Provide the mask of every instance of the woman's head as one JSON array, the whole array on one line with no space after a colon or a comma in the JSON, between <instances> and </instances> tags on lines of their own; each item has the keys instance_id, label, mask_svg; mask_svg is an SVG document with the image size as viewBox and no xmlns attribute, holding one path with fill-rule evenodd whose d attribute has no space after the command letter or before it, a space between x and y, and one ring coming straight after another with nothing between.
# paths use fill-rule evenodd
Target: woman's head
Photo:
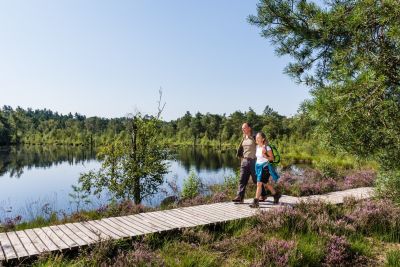
<instances>
[{"instance_id":1,"label":"woman's head","mask_svg":"<svg viewBox=\"0 0 400 267\"><path fill-rule=\"evenodd\" d=\"M268 141L265 134L262 132L258 132L256 136L256 141L258 145L265 145L269 142Z\"/></svg>"}]
</instances>

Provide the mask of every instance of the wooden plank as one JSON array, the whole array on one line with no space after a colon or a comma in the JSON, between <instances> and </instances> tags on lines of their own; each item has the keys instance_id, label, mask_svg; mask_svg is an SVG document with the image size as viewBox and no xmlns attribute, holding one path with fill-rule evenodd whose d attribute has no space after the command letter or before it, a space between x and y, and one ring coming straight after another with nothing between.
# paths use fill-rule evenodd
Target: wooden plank
<instances>
[{"instance_id":1,"label":"wooden plank","mask_svg":"<svg viewBox=\"0 0 400 267\"><path fill-rule=\"evenodd\" d=\"M112 233L109 233L109 231L104 232L104 231L98 228L97 228L91 224L90 225L90 221L85 221L87 222L82 222L79 224L83 226L86 228L97 236L99 236L101 240L106 240L113 239L114 237Z\"/></svg>"},{"instance_id":2,"label":"wooden plank","mask_svg":"<svg viewBox=\"0 0 400 267\"><path fill-rule=\"evenodd\" d=\"M187 207L182 210L184 211L191 214L192 214L197 217L203 218L207 218L207 219L212 221L213 223L220 222L225 219L223 218L217 214L210 214L210 212L206 211L203 210L198 207L192 207L194 208Z\"/></svg>"},{"instance_id":3,"label":"wooden plank","mask_svg":"<svg viewBox=\"0 0 400 267\"><path fill-rule=\"evenodd\" d=\"M51 226L49 227L57 236L61 240L67 245L69 249L80 246L77 243L69 237L57 226Z\"/></svg>"},{"instance_id":4,"label":"wooden plank","mask_svg":"<svg viewBox=\"0 0 400 267\"><path fill-rule=\"evenodd\" d=\"M240 218L240 217L244 216L246 217L250 215L254 215L254 211L257 209L252 209L249 207L243 206L239 206L234 204L226 203L216 203L218 204L213 204L213 206L209 208L215 212L216 211L217 211L221 213L230 219Z\"/></svg>"},{"instance_id":5,"label":"wooden plank","mask_svg":"<svg viewBox=\"0 0 400 267\"><path fill-rule=\"evenodd\" d=\"M113 222L113 223L118 225L123 228L127 230L130 234L132 236L142 235L143 233L143 232L138 230L137 228L130 226L130 224L125 223L121 221L114 217L111 217L107 219Z\"/></svg>"},{"instance_id":6,"label":"wooden plank","mask_svg":"<svg viewBox=\"0 0 400 267\"><path fill-rule=\"evenodd\" d=\"M179 212L163 211L164 216L170 220L171 222L175 222L178 223L184 227L192 227L197 225L198 224L198 220L196 223L193 219L190 219L184 216L180 213Z\"/></svg>"},{"instance_id":7,"label":"wooden plank","mask_svg":"<svg viewBox=\"0 0 400 267\"><path fill-rule=\"evenodd\" d=\"M205 218L212 222L213 223L218 223L224 220L226 218L219 217L219 215L215 214L211 214L208 212L203 211L199 209L186 209L185 212L189 213L197 217L204 218Z\"/></svg>"},{"instance_id":8,"label":"wooden plank","mask_svg":"<svg viewBox=\"0 0 400 267\"><path fill-rule=\"evenodd\" d=\"M237 219L242 217L243 215L240 214L240 212L231 210L227 208L219 208L215 206L213 206L206 210L210 213L215 214L223 218L224 221L228 221Z\"/></svg>"},{"instance_id":9,"label":"wooden plank","mask_svg":"<svg viewBox=\"0 0 400 267\"><path fill-rule=\"evenodd\" d=\"M211 208L203 207L196 207L196 209L192 209L195 211L201 214L203 214L203 216L208 216L215 217L217 220L217 222L224 222L229 220L230 218L223 214L222 215L220 211L212 210Z\"/></svg>"},{"instance_id":10,"label":"wooden plank","mask_svg":"<svg viewBox=\"0 0 400 267\"><path fill-rule=\"evenodd\" d=\"M162 219L159 220L164 220L177 226L179 230L181 228L192 227L196 225L194 223L187 220L185 220L178 216L178 214L170 213L164 211L160 211L160 215L162 216Z\"/></svg>"},{"instance_id":11,"label":"wooden plank","mask_svg":"<svg viewBox=\"0 0 400 267\"><path fill-rule=\"evenodd\" d=\"M176 218L172 218L167 215L166 214L161 212L156 212L158 213L147 213L147 216L151 217L154 220L159 222L160 223L169 227L171 227L171 229L178 229L183 228L185 227L185 223L179 222Z\"/></svg>"},{"instance_id":12,"label":"wooden plank","mask_svg":"<svg viewBox=\"0 0 400 267\"><path fill-rule=\"evenodd\" d=\"M169 210L165 211L165 213L171 216L173 216L182 220L189 224L193 225L204 224L209 224L209 221L203 219L203 218L191 216L179 210L173 209L174 210Z\"/></svg>"},{"instance_id":13,"label":"wooden plank","mask_svg":"<svg viewBox=\"0 0 400 267\"><path fill-rule=\"evenodd\" d=\"M54 244L56 244L59 249L61 250L66 249L70 249L70 247L54 233L51 229L52 228L46 227L42 227L44 228L41 228L46 235L52 240Z\"/></svg>"},{"instance_id":14,"label":"wooden plank","mask_svg":"<svg viewBox=\"0 0 400 267\"><path fill-rule=\"evenodd\" d=\"M63 225L67 228L77 236L87 245L89 245L96 242L99 239L95 236L97 239L93 239L84 231L80 229L71 223L70 223ZM87 230L85 227L86 231L88 231L90 230ZM83 225L82 227L84 228Z\"/></svg>"},{"instance_id":15,"label":"wooden plank","mask_svg":"<svg viewBox=\"0 0 400 267\"><path fill-rule=\"evenodd\" d=\"M141 213L140 215L146 218L151 222L154 224L159 225L159 227L164 227L166 231L167 230L175 229L176 228L174 225L162 220L162 215L160 214L157 216L153 214L156 212L149 212L147 213Z\"/></svg>"},{"instance_id":16,"label":"wooden plank","mask_svg":"<svg viewBox=\"0 0 400 267\"><path fill-rule=\"evenodd\" d=\"M129 220L133 223L139 226L140 225L142 227L146 227L150 231L154 233L155 232L159 232L162 230L160 229L152 224L151 224L144 220L136 216L137 214L135 215L130 215L125 218Z\"/></svg>"},{"instance_id":17,"label":"wooden plank","mask_svg":"<svg viewBox=\"0 0 400 267\"><path fill-rule=\"evenodd\" d=\"M222 205L213 204L213 206L209 207L211 213L212 212L217 212L224 215L224 216L237 217L238 215L247 214L251 212L249 207L237 207L225 204L225 205L220 204Z\"/></svg>"},{"instance_id":18,"label":"wooden plank","mask_svg":"<svg viewBox=\"0 0 400 267\"><path fill-rule=\"evenodd\" d=\"M2 248L1 241L0 243L0 267L2 266L2 262L6 260L6 258Z\"/></svg>"},{"instance_id":19,"label":"wooden plank","mask_svg":"<svg viewBox=\"0 0 400 267\"><path fill-rule=\"evenodd\" d=\"M190 214L181 209L175 209L168 211L173 214L175 213L182 217L182 218L186 218L188 220L193 221L197 221L204 224L209 224L213 223L213 221L209 219L203 217L197 216L192 215L194 214Z\"/></svg>"},{"instance_id":20,"label":"wooden plank","mask_svg":"<svg viewBox=\"0 0 400 267\"><path fill-rule=\"evenodd\" d=\"M103 233L107 234L111 239L119 239L122 237L118 235L111 231L107 228L103 226L96 221L87 221L85 225L86 226L90 226L95 229L97 229Z\"/></svg>"},{"instance_id":21,"label":"wooden plank","mask_svg":"<svg viewBox=\"0 0 400 267\"><path fill-rule=\"evenodd\" d=\"M140 225L134 221L131 220L127 217L129 216L123 216L121 217L116 217L112 218L135 229L142 234L146 234L155 232L154 230L143 225Z\"/></svg>"},{"instance_id":22,"label":"wooden plank","mask_svg":"<svg viewBox=\"0 0 400 267\"><path fill-rule=\"evenodd\" d=\"M114 227L108 224L102 220L96 220L95 222L99 224L105 228L112 232L118 236L117 239L122 238L129 237L130 235L126 233L121 230Z\"/></svg>"},{"instance_id":23,"label":"wooden plank","mask_svg":"<svg viewBox=\"0 0 400 267\"><path fill-rule=\"evenodd\" d=\"M210 219L215 221L213 222L217 222L221 220L221 216L220 218L217 214L212 214L208 211L202 210L204 209L199 206L195 206L191 207L187 207L178 209L183 211L188 212L192 214L195 214L196 217L205 218Z\"/></svg>"},{"instance_id":24,"label":"wooden plank","mask_svg":"<svg viewBox=\"0 0 400 267\"><path fill-rule=\"evenodd\" d=\"M37 234L31 229L26 229L28 230L24 230L25 234L27 235L34 245L35 247L38 251L40 253L44 252L49 251L49 249L43 242Z\"/></svg>"},{"instance_id":25,"label":"wooden plank","mask_svg":"<svg viewBox=\"0 0 400 267\"><path fill-rule=\"evenodd\" d=\"M72 240L73 240L79 247L84 246L89 244L84 240L85 239L74 232L70 230L67 226L63 225L58 225L58 228L66 235Z\"/></svg>"},{"instance_id":26,"label":"wooden plank","mask_svg":"<svg viewBox=\"0 0 400 267\"><path fill-rule=\"evenodd\" d=\"M227 203L221 203L213 206L213 209L219 210L226 213L231 215L235 217L240 216L253 216L256 210L258 209L251 208L248 206L238 205Z\"/></svg>"},{"instance_id":27,"label":"wooden plank","mask_svg":"<svg viewBox=\"0 0 400 267\"><path fill-rule=\"evenodd\" d=\"M87 241L88 244L94 243L99 241L102 239L98 235L87 228L80 223L70 223L65 225L74 232L78 234Z\"/></svg>"},{"instance_id":28,"label":"wooden plank","mask_svg":"<svg viewBox=\"0 0 400 267\"><path fill-rule=\"evenodd\" d=\"M167 227L154 221L154 220L145 215L142 215L145 213L140 213L142 214L138 214L134 215L136 220L137 219L143 221L144 221L152 226L152 228L157 229L159 231L163 231L170 230L170 227Z\"/></svg>"},{"instance_id":29,"label":"wooden plank","mask_svg":"<svg viewBox=\"0 0 400 267\"><path fill-rule=\"evenodd\" d=\"M23 258L29 256L29 254L26 250L22 243L18 237L15 232L8 232L6 233L17 255L18 259Z\"/></svg>"},{"instance_id":30,"label":"wooden plank","mask_svg":"<svg viewBox=\"0 0 400 267\"><path fill-rule=\"evenodd\" d=\"M112 227L124 233L125 233L126 237L131 237L136 235L136 231L132 231L126 228L128 227L125 226L115 222L109 218L106 218L101 220L102 222L106 223Z\"/></svg>"},{"instance_id":31,"label":"wooden plank","mask_svg":"<svg viewBox=\"0 0 400 267\"><path fill-rule=\"evenodd\" d=\"M6 233L0 233L0 243L1 243L4 254L7 261L11 259L13 259L17 258L17 255Z\"/></svg>"},{"instance_id":32,"label":"wooden plank","mask_svg":"<svg viewBox=\"0 0 400 267\"><path fill-rule=\"evenodd\" d=\"M40 251L37 250L33 243L24 231L17 231L16 233L19 238L24 246L26 250L27 251L29 256L31 256L35 255L40 254Z\"/></svg>"}]
</instances>

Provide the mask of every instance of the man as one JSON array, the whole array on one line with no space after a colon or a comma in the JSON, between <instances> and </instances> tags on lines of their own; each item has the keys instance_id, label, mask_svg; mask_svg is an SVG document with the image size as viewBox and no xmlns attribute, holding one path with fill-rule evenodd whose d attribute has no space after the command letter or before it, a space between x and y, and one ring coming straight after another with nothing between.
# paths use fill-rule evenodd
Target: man
<instances>
[{"instance_id":1,"label":"man","mask_svg":"<svg viewBox=\"0 0 400 267\"><path fill-rule=\"evenodd\" d=\"M243 203L244 198L245 194L245 190L250 176L251 175L254 183L256 184L255 164L256 160L256 142L252 130L251 125L246 121L242 126L243 138L237 152L237 156L241 158L240 175L239 187L238 190L237 195L232 201L236 203ZM264 199L266 198L266 192L264 188L262 188L261 198Z\"/></svg>"}]
</instances>

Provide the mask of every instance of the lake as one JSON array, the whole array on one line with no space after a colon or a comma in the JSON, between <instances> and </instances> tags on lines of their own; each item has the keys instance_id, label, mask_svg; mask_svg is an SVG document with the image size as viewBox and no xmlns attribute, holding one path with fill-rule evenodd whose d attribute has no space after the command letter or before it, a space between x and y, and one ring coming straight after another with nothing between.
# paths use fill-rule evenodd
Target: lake
<instances>
[{"instance_id":1,"label":"lake","mask_svg":"<svg viewBox=\"0 0 400 267\"><path fill-rule=\"evenodd\" d=\"M0 221L20 215L25 221L50 211L56 211L69 214L77 209L77 205L69 195L73 191L72 186L77 184L80 173L99 169L101 163L96 157L96 151L81 147L46 146L14 146L10 147L0 147ZM225 177L235 174L240 162L235 157L235 150L229 150L222 153L214 149L185 147L174 150L175 159L170 161L170 172L165 177L165 181L158 194L144 200L142 204L150 206L157 206L164 198L170 194L171 190L166 181L175 181L179 188L182 188L183 180L187 177L192 168L205 184L223 183ZM84 208L95 209L107 203L108 196L105 194L99 198L93 196L90 203Z\"/></svg>"}]
</instances>

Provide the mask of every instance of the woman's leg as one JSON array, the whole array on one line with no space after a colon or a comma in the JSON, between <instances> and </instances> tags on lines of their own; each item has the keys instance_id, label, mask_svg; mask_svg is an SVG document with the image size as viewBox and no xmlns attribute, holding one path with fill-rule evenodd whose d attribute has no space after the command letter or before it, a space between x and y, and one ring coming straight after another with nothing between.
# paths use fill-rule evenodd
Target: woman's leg
<instances>
[{"instance_id":1,"label":"woman's leg","mask_svg":"<svg viewBox=\"0 0 400 267\"><path fill-rule=\"evenodd\" d=\"M257 187L256 194L255 198L258 199L260 198L263 186L263 183L261 182L257 182Z\"/></svg>"},{"instance_id":2,"label":"woman's leg","mask_svg":"<svg viewBox=\"0 0 400 267\"><path fill-rule=\"evenodd\" d=\"M273 196L274 194L275 196L276 192L273 186L269 183L269 182L265 184L265 188L269 190L270 191Z\"/></svg>"}]
</instances>

